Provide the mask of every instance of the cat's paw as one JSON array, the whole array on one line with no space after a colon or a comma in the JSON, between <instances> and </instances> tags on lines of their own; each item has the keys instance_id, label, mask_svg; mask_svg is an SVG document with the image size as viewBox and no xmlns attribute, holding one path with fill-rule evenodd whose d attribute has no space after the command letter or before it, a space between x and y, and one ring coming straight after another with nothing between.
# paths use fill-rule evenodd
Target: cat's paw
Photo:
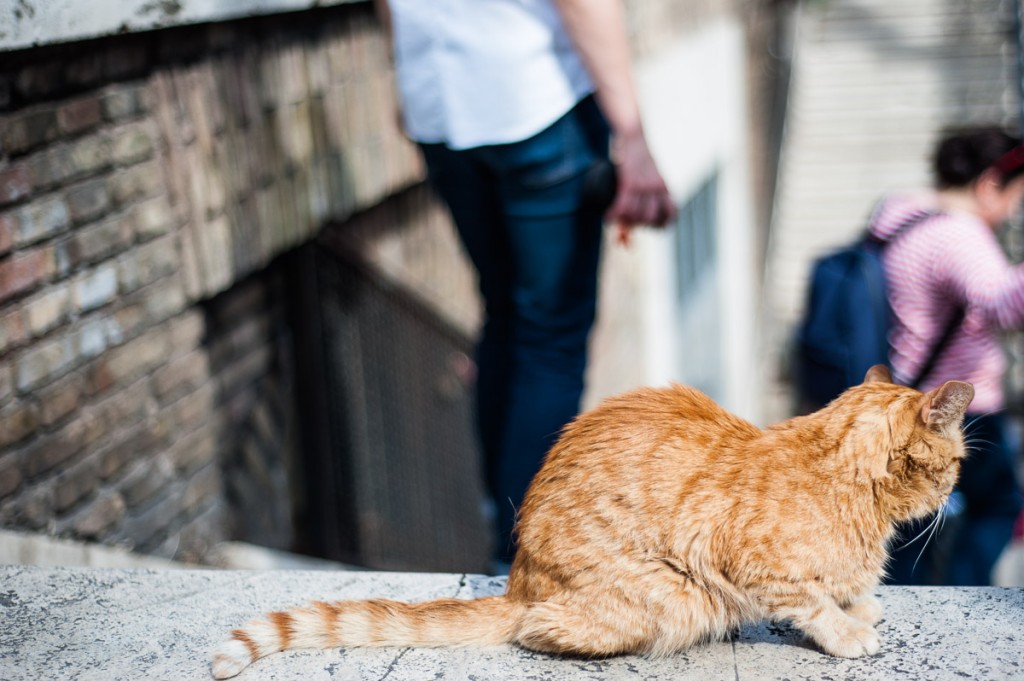
<instances>
[{"instance_id":1,"label":"cat's paw","mask_svg":"<svg viewBox=\"0 0 1024 681\"><path fill-rule=\"evenodd\" d=\"M873 626L859 620L850 619L844 626L837 629L834 636L825 637L818 642L826 652L837 657L852 658L874 655L880 650L880 638Z\"/></svg>"},{"instance_id":2,"label":"cat's paw","mask_svg":"<svg viewBox=\"0 0 1024 681\"><path fill-rule=\"evenodd\" d=\"M845 610L847 614L871 625L877 624L883 618L883 609L879 601L873 595L868 595L852 603Z\"/></svg>"}]
</instances>

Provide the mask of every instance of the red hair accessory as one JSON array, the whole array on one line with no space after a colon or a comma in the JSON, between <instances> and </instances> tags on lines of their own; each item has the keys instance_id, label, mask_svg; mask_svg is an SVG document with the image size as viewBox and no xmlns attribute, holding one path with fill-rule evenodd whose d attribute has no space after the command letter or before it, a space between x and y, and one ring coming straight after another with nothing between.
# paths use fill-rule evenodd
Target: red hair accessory
<instances>
[{"instance_id":1,"label":"red hair accessory","mask_svg":"<svg viewBox=\"0 0 1024 681\"><path fill-rule=\"evenodd\" d=\"M1006 177L1024 166L1024 145L1017 145L1004 154L990 166L999 173L1001 177Z\"/></svg>"}]
</instances>

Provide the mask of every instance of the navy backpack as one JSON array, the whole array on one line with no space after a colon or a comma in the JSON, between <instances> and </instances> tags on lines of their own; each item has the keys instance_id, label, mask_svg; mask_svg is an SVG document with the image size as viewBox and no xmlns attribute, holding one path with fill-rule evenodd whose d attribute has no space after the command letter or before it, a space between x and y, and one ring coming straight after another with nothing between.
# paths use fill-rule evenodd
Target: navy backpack
<instances>
[{"instance_id":1,"label":"navy backpack","mask_svg":"<svg viewBox=\"0 0 1024 681\"><path fill-rule=\"evenodd\" d=\"M882 250L911 227L932 217L935 213L925 212L914 216L900 226L886 243L867 235L853 244L821 257L814 262L804 316L798 328L795 363L797 387L802 410L812 410L824 406L847 388L861 383L868 369L875 364L889 364L889 333L892 315L886 292L885 277L881 259ZM911 386L916 387L928 375L942 350L962 320L962 308L952 320Z\"/></svg>"}]
</instances>

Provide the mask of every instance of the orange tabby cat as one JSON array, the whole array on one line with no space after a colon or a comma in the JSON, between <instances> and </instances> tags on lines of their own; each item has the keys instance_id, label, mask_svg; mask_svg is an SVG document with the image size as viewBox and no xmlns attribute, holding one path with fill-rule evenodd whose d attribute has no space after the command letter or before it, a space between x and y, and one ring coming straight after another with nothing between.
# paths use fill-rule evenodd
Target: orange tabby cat
<instances>
[{"instance_id":1,"label":"orange tabby cat","mask_svg":"<svg viewBox=\"0 0 1024 681\"><path fill-rule=\"evenodd\" d=\"M520 547L510 571L506 595L472 600L450 599L410 604L382 599L325 603L271 615L237 630L213 655L213 676L228 679L258 658L287 648L384 645L421 646L515 643L534 650L588 656L634 653L664 655L722 636L743 623L767 618L791 621L831 655L850 657L875 654L881 643L873 625L881 618L881 606L871 593L881 578L894 522L924 516L941 507L953 486L965 451L960 425L974 392L972 385L951 380L927 395L892 383L887 369L872 367L862 385L853 387L821 411L762 430L726 412L706 396L686 387L638 390L606 401L568 426L526 494L518 529Z\"/></svg>"}]
</instances>

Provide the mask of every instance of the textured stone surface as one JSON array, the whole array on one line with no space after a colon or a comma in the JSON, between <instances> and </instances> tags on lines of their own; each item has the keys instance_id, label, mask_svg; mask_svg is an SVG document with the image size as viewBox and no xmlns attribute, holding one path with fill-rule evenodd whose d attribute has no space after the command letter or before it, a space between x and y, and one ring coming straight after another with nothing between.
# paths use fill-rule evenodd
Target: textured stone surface
<instances>
[{"instance_id":1,"label":"textured stone surface","mask_svg":"<svg viewBox=\"0 0 1024 681\"><path fill-rule=\"evenodd\" d=\"M416 601L451 596L469 598L501 593L503 579L463 575L345 572L266 571L116 570L7 567L0 567L0 607L5 625L0 631L0 676L15 681L53 677L58 664L61 678L118 680L144 678L209 679L209 651L234 627L264 612L303 604L312 599L335 600L377 596ZM788 626L762 625L743 629L736 640L700 646L681 654L655 660L629 656L600 660L561 659L512 647L416 649L360 649L286 652L263 659L242 673L238 679L448 679L587 680L616 679L845 679L874 680L909 679L1020 679L1024 613L1024 589L928 589L884 588L878 593L887 613L879 628L884 643L878 656L856 660L833 659L817 651Z\"/></svg>"},{"instance_id":2,"label":"textured stone surface","mask_svg":"<svg viewBox=\"0 0 1024 681\"><path fill-rule=\"evenodd\" d=\"M82 5L71 0L20 0L4 10L0 27L0 49L10 50L119 34L134 31L145 31L202 22L223 21L247 16L304 10L309 8L344 4L358 0L264 0L246 3L212 3L201 0L123 0L119 2ZM72 82L89 81L99 66L79 64L69 78ZM127 67L112 59L107 69L114 75Z\"/></svg>"}]
</instances>

